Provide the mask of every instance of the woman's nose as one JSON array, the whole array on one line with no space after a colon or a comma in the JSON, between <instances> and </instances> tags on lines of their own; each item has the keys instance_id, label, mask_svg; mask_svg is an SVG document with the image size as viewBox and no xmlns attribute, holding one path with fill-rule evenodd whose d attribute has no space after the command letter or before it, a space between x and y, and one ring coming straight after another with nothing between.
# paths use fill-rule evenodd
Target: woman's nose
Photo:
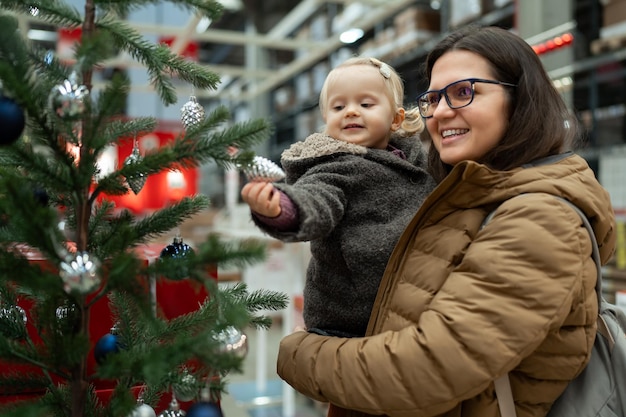
<instances>
[{"instance_id":1,"label":"woman's nose","mask_svg":"<svg viewBox=\"0 0 626 417\"><path fill-rule=\"evenodd\" d=\"M443 97L441 97L441 98L437 104L434 111L433 112L433 117L437 118L440 117L444 117L448 116L449 118L449 114L453 114L454 110L448 105L447 100Z\"/></svg>"}]
</instances>

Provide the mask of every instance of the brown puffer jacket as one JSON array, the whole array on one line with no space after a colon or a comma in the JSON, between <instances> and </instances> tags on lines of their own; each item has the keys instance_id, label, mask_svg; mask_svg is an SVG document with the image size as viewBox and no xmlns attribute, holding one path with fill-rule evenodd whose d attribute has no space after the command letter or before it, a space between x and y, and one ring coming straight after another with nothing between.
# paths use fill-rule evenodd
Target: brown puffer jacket
<instances>
[{"instance_id":1,"label":"brown puffer jacket","mask_svg":"<svg viewBox=\"0 0 626 417\"><path fill-rule=\"evenodd\" d=\"M597 307L595 290L596 274L588 234L576 212L551 195L562 196L575 204L589 217L597 238L603 263L611 257L615 243L615 220L608 193L602 188L583 159L570 153L544 161L538 166L504 172L495 171L475 162L461 162L426 200L402 236L388 264L365 338L344 339L297 332L281 340L277 367L279 375L300 392L312 398L356 411L334 409L334 416L385 415L396 417L499 417L492 381L509 371L518 417L545 416L554 400L587 363L595 334ZM497 213L484 229L478 230L486 215L498 206ZM506 201L522 193L533 193L521 198Z\"/></svg>"}]
</instances>

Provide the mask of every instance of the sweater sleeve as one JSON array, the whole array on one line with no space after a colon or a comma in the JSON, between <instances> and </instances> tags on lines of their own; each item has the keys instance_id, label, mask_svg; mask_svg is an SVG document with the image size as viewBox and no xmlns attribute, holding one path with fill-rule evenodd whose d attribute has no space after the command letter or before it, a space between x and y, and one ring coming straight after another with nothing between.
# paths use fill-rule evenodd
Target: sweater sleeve
<instances>
[{"instance_id":1,"label":"sweater sleeve","mask_svg":"<svg viewBox=\"0 0 626 417\"><path fill-rule=\"evenodd\" d=\"M295 204L284 192L277 190L280 197L280 201L281 213L277 216L272 218L264 216L253 211L252 215L256 222L265 226L265 228L280 232L292 232L297 230L299 222L299 218L297 206Z\"/></svg>"}]
</instances>

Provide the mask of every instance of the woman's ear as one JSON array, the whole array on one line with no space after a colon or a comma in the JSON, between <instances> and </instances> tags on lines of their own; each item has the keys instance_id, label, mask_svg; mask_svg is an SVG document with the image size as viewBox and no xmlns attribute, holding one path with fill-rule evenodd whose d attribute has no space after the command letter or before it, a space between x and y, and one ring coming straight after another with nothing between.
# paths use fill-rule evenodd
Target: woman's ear
<instances>
[{"instance_id":1,"label":"woman's ear","mask_svg":"<svg viewBox=\"0 0 626 417\"><path fill-rule=\"evenodd\" d=\"M401 107L399 107L396 111L391 127L392 132L393 131L397 131L401 126L405 118L405 109Z\"/></svg>"}]
</instances>

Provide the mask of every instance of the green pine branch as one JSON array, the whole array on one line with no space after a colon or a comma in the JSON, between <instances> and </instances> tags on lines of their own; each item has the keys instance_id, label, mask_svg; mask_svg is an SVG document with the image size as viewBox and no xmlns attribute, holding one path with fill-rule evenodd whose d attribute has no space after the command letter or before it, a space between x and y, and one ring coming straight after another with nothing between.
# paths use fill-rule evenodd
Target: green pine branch
<instances>
[{"instance_id":1,"label":"green pine branch","mask_svg":"<svg viewBox=\"0 0 626 417\"><path fill-rule=\"evenodd\" d=\"M254 155L251 148L266 139L272 129L265 119L232 124L228 110L220 106L165 146L143 155L138 163L124 164L106 176L99 172L98 159L109 146L118 146L155 130L158 121L149 117L128 120L121 114L132 86L124 75L114 76L104 87L94 90L91 76L115 54L126 53L144 66L161 101L166 105L178 102L173 76L200 89L216 89L220 76L171 52L166 46L152 44L121 18L134 9L163 3L159 0L85 0L85 8L79 11L60 0L1 0L0 9L0 79L3 93L23 109L28 121L25 135L14 144L0 148L0 309L0 362L35 366L36 373L0 374L1 392L47 391L28 403L0 407L0 416L103 417L130 415L136 404L130 387L144 385L144 399L155 402L188 372L219 393L226 389L224 380L212 377L240 370L245 354L228 352L217 336L230 326L242 331L251 327L266 328L271 322L264 312L286 308L286 295L270 291L249 292L244 284L221 288L212 275L218 266L242 268L266 258L263 242L229 240L211 233L186 256L175 258L162 257L148 264L140 246L158 238L209 207L206 196L192 196L140 218L125 209L117 210L108 197L129 194L127 179L140 175L147 176L172 169L194 168L210 162L226 169L250 164ZM83 29L71 62L58 59L25 39L18 29L17 20L8 11L60 27ZM92 306L107 301L122 344L118 353L108 355L91 375L85 366L96 336L89 334ZM150 290L155 281L194 287L210 294L199 306L180 317L165 319ZM59 85L77 73L90 91L83 114L74 120L58 116L49 99ZM100 261L95 274L99 285L84 293L63 280L58 269L75 259L74 249ZM222 11L218 2L210 0L176 0L169 2L195 14L217 19ZM115 380L112 398L105 405L99 401L94 388L101 377ZM75 266L75 280L93 280L91 273ZM27 324L23 321L17 305L23 301L29 305ZM35 264L25 250L36 251L45 259Z\"/></svg>"}]
</instances>

